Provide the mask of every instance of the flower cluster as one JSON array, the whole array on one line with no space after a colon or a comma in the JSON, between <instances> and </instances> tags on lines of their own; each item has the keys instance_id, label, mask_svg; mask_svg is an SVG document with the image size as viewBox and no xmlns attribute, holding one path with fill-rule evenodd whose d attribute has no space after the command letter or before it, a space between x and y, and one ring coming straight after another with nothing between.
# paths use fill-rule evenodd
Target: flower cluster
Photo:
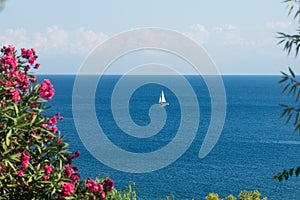
<instances>
[{"instance_id":1,"label":"flower cluster","mask_svg":"<svg viewBox=\"0 0 300 200\"><path fill-rule=\"evenodd\" d=\"M73 183L64 182L61 187L62 187L63 190L62 191L63 196L71 196L73 193L75 188L73 184Z\"/></svg>"},{"instance_id":2,"label":"flower cluster","mask_svg":"<svg viewBox=\"0 0 300 200\"><path fill-rule=\"evenodd\" d=\"M33 65L38 57L36 54L35 50L33 48L29 49L26 49L22 48L21 50L21 54L22 58L24 58L28 60L31 65ZM34 67L35 69L39 68L40 64L38 63L36 63ZM27 65L25 71L27 71L31 68L28 66Z\"/></svg>"},{"instance_id":3,"label":"flower cluster","mask_svg":"<svg viewBox=\"0 0 300 200\"><path fill-rule=\"evenodd\" d=\"M30 68L30 66L40 66L40 64L36 63L37 55L33 54L33 52L31 56L26 56L22 54L22 60L20 56L16 56L14 48L11 44L3 47L0 51L3 55L0 59L0 71L1 77L0 82L0 86L4 86L6 90L6 94L10 97L11 100L15 102L21 100L22 96L26 94L29 89L30 83L36 83L36 76L28 75L27 72ZM32 50L23 49L22 52L32 52Z\"/></svg>"},{"instance_id":4,"label":"flower cluster","mask_svg":"<svg viewBox=\"0 0 300 200\"><path fill-rule=\"evenodd\" d=\"M22 165L22 168L26 169L26 167L27 169L30 161L30 154L29 153L25 151L26 152L22 152L21 154L23 158L22 159L22 163L21 161Z\"/></svg>"},{"instance_id":5,"label":"flower cluster","mask_svg":"<svg viewBox=\"0 0 300 200\"><path fill-rule=\"evenodd\" d=\"M37 77L30 74L31 66L35 69L39 68L40 64L36 62L38 57L34 49L21 49L21 55L17 55L17 50L11 45L0 47L0 144L0 196L4 199L63 199L67 198L76 199L113 199L111 195L116 194L114 187L114 182L110 179L106 178L101 181L88 179L85 185L82 180L81 182L77 166L71 162L80 156L80 151L72 152L68 151L67 145L63 140L58 129L57 124L58 120L64 120L60 113L50 116L44 113L49 108L45 106L46 100L51 100L55 92L50 80L46 79L40 84L37 83Z\"/></svg>"},{"instance_id":6,"label":"flower cluster","mask_svg":"<svg viewBox=\"0 0 300 200\"><path fill-rule=\"evenodd\" d=\"M107 178L106 178L101 182L96 181L98 180L93 180L89 178L88 178L86 182L86 189L90 192L91 192L102 199L105 199L106 197L106 193L111 191L114 187L114 183L111 179Z\"/></svg>"},{"instance_id":7,"label":"flower cluster","mask_svg":"<svg viewBox=\"0 0 300 200\"><path fill-rule=\"evenodd\" d=\"M44 168L45 168L45 174L44 179L47 180L48 180L53 169L53 167L51 166L46 165Z\"/></svg>"},{"instance_id":8,"label":"flower cluster","mask_svg":"<svg viewBox=\"0 0 300 200\"><path fill-rule=\"evenodd\" d=\"M57 120L63 120L63 117L59 115L61 114L59 113L57 113L57 114L49 119L47 123L42 124L41 127L48 130L54 134L56 134L58 130L58 129L56 125L57 124Z\"/></svg>"},{"instance_id":9,"label":"flower cluster","mask_svg":"<svg viewBox=\"0 0 300 200\"><path fill-rule=\"evenodd\" d=\"M52 84L51 83L49 79L44 79L44 82L40 84L40 97L42 98L46 98L47 100L51 100L55 92L55 91Z\"/></svg>"}]
</instances>

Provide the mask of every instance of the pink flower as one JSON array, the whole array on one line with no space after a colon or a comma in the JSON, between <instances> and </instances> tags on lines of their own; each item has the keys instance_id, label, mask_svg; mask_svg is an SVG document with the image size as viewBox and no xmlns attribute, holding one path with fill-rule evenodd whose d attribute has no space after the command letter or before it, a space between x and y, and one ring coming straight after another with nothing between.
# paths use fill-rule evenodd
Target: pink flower
<instances>
[{"instance_id":1,"label":"pink flower","mask_svg":"<svg viewBox=\"0 0 300 200\"><path fill-rule=\"evenodd\" d=\"M0 63L5 64L1 67L4 67L4 69L9 69L14 68L12 69L16 68L17 64L18 66L18 62L17 58L16 58L12 55L5 55L7 56L2 56L4 57L0 58Z\"/></svg>"},{"instance_id":2,"label":"pink flower","mask_svg":"<svg viewBox=\"0 0 300 200\"><path fill-rule=\"evenodd\" d=\"M96 193L100 190L99 189L97 182L94 182L93 187L92 185L92 190L95 194Z\"/></svg>"},{"instance_id":3,"label":"pink flower","mask_svg":"<svg viewBox=\"0 0 300 200\"><path fill-rule=\"evenodd\" d=\"M3 46L3 50L2 48L3 53L10 56L13 55L14 51L14 47L10 44L6 46Z\"/></svg>"},{"instance_id":4,"label":"pink flower","mask_svg":"<svg viewBox=\"0 0 300 200\"><path fill-rule=\"evenodd\" d=\"M114 187L114 182L110 179L106 178L108 179L105 179L103 184L104 190L108 192L112 190Z\"/></svg>"},{"instance_id":5,"label":"pink flower","mask_svg":"<svg viewBox=\"0 0 300 200\"><path fill-rule=\"evenodd\" d=\"M57 119L55 115L54 117L50 118L48 122L49 125L55 125L57 123Z\"/></svg>"},{"instance_id":6,"label":"pink flower","mask_svg":"<svg viewBox=\"0 0 300 200\"><path fill-rule=\"evenodd\" d=\"M92 187L93 185L93 179L92 181L89 177L86 182L86 187L89 191Z\"/></svg>"},{"instance_id":7,"label":"pink flower","mask_svg":"<svg viewBox=\"0 0 300 200\"><path fill-rule=\"evenodd\" d=\"M22 167L24 168L28 168L29 162L27 161L22 161Z\"/></svg>"},{"instance_id":8,"label":"pink flower","mask_svg":"<svg viewBox=\"0 0 300 200\"><path fill-rule=\"evenodd\" d=\"M22 161L22 167L24 168L28 168L28 167L30 160L30 154L27 152L25 151L20 154L23 156Z\"/></svg>"},{"instance_id":9,"label":"pink flower","mask_svg":"<svg viewBox=\"0 0 300 200\"><path fill-rule=\"evenodd\" d=\"M58 128L55 126L52 126L47 129L55 134L57 132Z\"/></svg>"},{"instance_id":10,"label":"pink flower","mask_svg":"<svg viewBox=\"0 0 300 200\"><path fill-rule=\"evenodd\" d=\"M64 120L64 117L60 115L60 113L59 111L56 115L56 116L58 120Z\"/></svg>"},{"instance_id":11,"label":"pink flower","mask_svg":"<svg viewBox=\"0 0 300 200\"><path fill-rule=\"evenodd\" d=\"M8 80L5 84L5 87L8 87L12 85L13 84L9 81Z\"/></svg>"},{"instance_id":12,"label":"pink flower","mask_svg":"<svg viewBox=\"0 0 300 200\"><path fill-rule=\"evenodd\" d=\"M37 57L35 56L33 56L28 59L28 60L31 65L33 65L35 62Z\"/></svg>"},{"instance_id":13,"label":"pink flower","mask_svg":"<svg viewBox=\"0 0 300 200\"><path fill-rule=\"evenodd\" d=\"M40 63L36 63L34 67L34 69L38 69L40 67Z\"/></svg>"},{"instance_id":14,"label":"pink flower","mask_svg":"<svg viewBox=\"0 0 300 200\"><path fill-rule=\"evenodd\" d=\"M25 58L27 55L27 50L23 48L21 48L21 56Z\"/></svg>"},{"instance_id":15,"label":"pink flower","mask_svg":"<svg viewBox=\"0 0 300 200\"><path fill-rule=\"evenodd\" d=\"M70 161L74 159L74 158L78 158L80 156L80 152L78 151L77 151L74 153L67 154L67 159Z\"/></svg>"},{"instance_id":16,"label":"pink flower","mask_svg":"<svg viewBox=\"0 0 300 200\"><path fill-rule=\"evenodd\" d=\"M78 158L80 155L80 151L76 151L74 157L74 158Z\"/></svg>"},{"instance_id":17,"label":"pink flower","mask_svg":"<svg viewBox=\"0 0 300 200\"><path fill-rule=\"evenodd\" d=\"M47 124L42 124L41 127L45 129L47 126Z\"/></svg>"},{"instance_id":18,"label":"pink flower","mask_svg":"<svg viewBox=\"0 0 300 200\"><path fill-rule=\"evenodd\" d=\"M11 97L13 101L17 101L21 99L19 91L12 88L12 89L9 90L11 94Z\"/></svg>"},{"instance_id":19,"label":"pink flower","mask_svg":"<svg viewBox=\"0 0 300 200\"><path fill-rule=\"evenodd\" d=\"M34 49L33 48L29 49L27 49L21 48L21 56L26 59L36 58L34 59L38 58L37 57Z\"/></svg>"},{"instance_id":20,"label":"pink flower","mask_svg":"<svg viewBox=\"0 0 300 200\"><path fill-rule=\"evenodd\" d=\"M53 169L52 166L46 166L44 167L45 169L45 173L48 175L50 175Z\"/></svg>"},{"instance_id":21,"label":"pink flower","mask_svg":"<svg viewBox=\"0 0 300 200\"><path fill-rule=\"evenodd\" d=\"M41 98L45 98L49 100L51 100L55 92L55 91L52 84L51 83L48 79L44 79L44 82L40 84L40 96Z\"/></svg>"},{"instance_id":22,"label":"pink flower","mask_svg":"<svg viewBox=\"0 0 300 200\"><path fill-rule=\"evenodd\" d=\"M90 179L91 178L88 178L86 183L86 187L88 191L90 191L94 193L97 193L103 191L104 188L102 184L98 184L98 182Z\"/></svg>"},{"instance_id":23,"label":"pink flower","mask_svg":"<svg viewBox=\"0 0 300 200\"><path fill-rule=\"evenodd\" d=\"M77 172L72 178L72 182L75 183L79 180L80 176Z\"/></svg>"},{"instance_id":24,"label":"pink flower","mask_svg":"<svg viewBox=\"0 0 300 200\"><path fill-rule=\"evenodd\" d=\"M78 171L78 166L77 168L76 164L73 164L72 168L74 171Z\"/></svg>"},{"instance_id":25,"label":"pink flower","mask_svg":"<svg viewBox=\"0 0 300 200\"><path fill-rule=\"evenodd\" d=\"M64 196L71 196L74 192L75 187L74 187L73 183L63 183L61 187L62 187L63 191L62 192Z\"/></svg>"},{"instance_id":26,"label":"pink flower","mask_svg":"<svg viewBox=\"0 0 300 200\"><path fill-rule=\"evenodd\" d=\"M49 175L45 175L44 178L46 180L48 180L50 178Z\"/></svg>"},{"instance_id":27,"label":"pink flower","mask_svg":"<svg viewBox=\"0 0 300 200\"><path fill-rule=\"evenodd\" d=\"M17 172L19 177L22 177L24 175L24 171L22 170L20 170Z\"/></svg>"},{"instance_id":28,"label":"pink flower","mask_svg":"<svg viewBox=\"0 0 300 200\"><path fill-rule=\"evenodd\" d=\"M101 192L99 195L99 196L101 199L105 199L106 195L106 193L105 192Z\"/></svg>"},{"instance_id":29,"label":"pink flower","mask_svg":"<svg viewBox=\"0 0 300 200\"><path fill-rule=\"evenodd\" d=\"M65 167L65 172L68 178L70 178L72 175L74 171L73 170L69 165L68 163L67 165L65 165L64 169Z\"/></svg>"},{"instance_id":30,"label":"pink flower","mask_svg":"<svg viewBox=\"0 0 300 200\"><path fill-rule=\"evenodd\" d=\"M104 188L102 184L99 184L98 187L99 187L99 191L103 191Z\"/></svg>"}]
</instances>

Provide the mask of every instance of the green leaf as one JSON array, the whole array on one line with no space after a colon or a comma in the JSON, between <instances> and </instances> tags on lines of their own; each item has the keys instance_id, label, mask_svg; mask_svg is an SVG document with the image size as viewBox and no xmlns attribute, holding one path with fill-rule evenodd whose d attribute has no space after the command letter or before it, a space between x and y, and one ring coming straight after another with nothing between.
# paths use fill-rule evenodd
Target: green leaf
<instances>
[{"instance_id":1,"label":"green leaf","mask_svg":"<svg viewBox=\"0 0 300 200\"><path fill-rule=\"evenodd\" d=\"M296 177L298 177L300 172L300 167L298 167L295 172Z\"/></svg>"},{"instance_id":2,"label":"green leaf","mask_svg":"<svg viewBox=\"0 0 300 200\"><path fill-rule=\"evenodd\" d=\"M292 176L294 171L293 167L292 169L289 170L289 176Z\"/></svg>"},{"instance_id":3,"label":"green leaf","mask_svg":"<svg viewBox=\"0 0 300 200\"><path fill-rule=\"evenodd\" d=\"M283 104L279 104L279 106L284 107L289 107L287 105Z\"/></svg>"},{"instance_id":4,"label":"green leaf","mask_svg":"<svg viewBox=\"0 0 300 200\"><path fill-rule=\"evenodd\" d=\"M289 109L284 109L282 112L281 116L279 117L282 118L287 114Z\"/></svg>"},{"instance_id":5,"label":"green leaf","mask_svg":"<svg viewBox=\"0 0 300 200\"><path fill-rule=\"evenodd\" d=\"M281 71L282 74L286 77L288 77L288 75L284 72Z\"/></svg>"},{"instance_id":6,"label":"green leaf","mask_svg":"<svg viewBox=\"0 0 300 200\"><path fill-rule=\"evenodd\" d=\"M42 153L41 148L39 145L37 145L35 146L40 154Z\"/></svg>"},{"instance_id":7,"label":"green leaf","mask_svg":"<svg viewBox=\"0 0 300 200\"><path fill-rule=\"evenodd\" d=\"M12 130L11 128L6 136L6 145L9 146L10 146L10 139L12 134Z\"/></svg>"},{"instance_id":8,"label":"green leaf","mask_svg":"<svg viewBox=\"0 0 300 200\"><path fill-rule=\"evenodd\" d=\"M16 124L17 120L14 118L10 116L5 113L3 116L8 118L14 121L14 124Z\"/></svg>"},{"instance_id":9,"label":"green leaf","mask_svg":"<svg viewBox=\"0 0 300 200\"><path fill-rule=\"evenodd\" d=\"M278 82L281 83L282 83L288 80L288 77L284 77Z\"/></svg>"},{"instance_id":10,"label":"green leaf","mask_svg":"<svg viewBox=\"0 0 300 200\"><path fill-rule=\"evenodd\" d=\"M289 68L289 71L293 78L297 77L295 75L295 74L291 68L289 66L288 70Z\"/></svg>"},{"instance_id":11,"label":"green leaf","mask_svg":"<svg viewBox=\"0 0 300 200\"><path fill-rule=\"evenodd\" d=\"M290 85L290 83L286 85L282 91L283 94L286 90L287 90Z\"/></svg>"},{"instance_id":12,"label":"green leaf","mask_svg":"<svg viewBox=\"0 0 300 200\"><path fill-rule=\"evenodd\" d=\"M282 176L283 174L283 176L287 181L289 177L288 171L286 170L284 170Z\"/></svg>"},{"instance_id":13,"label":"green leaf","mask_svg":"<svg viewBox=\"0 0 300 200\"><path fill-rule=\"evenodd\" d=\"M34 113L35 114L30 123L30 126L32 126L34 122L35 122L37 118L37 114L35 113Z\"/></svg>"},{"instance_id":14,"label":"green leaf","mask_svg":"<svg viewBox=\"0 0 300 200\"><path fill-rule=\"evenodd\" d=\"M296 101L297 103L300 97L300 92L299 90L296 98Z\"/></svg>"},{"instance_id":15,"label":"green leaf","mask_svg":"<svg viewBox=\"0 0 300 200\"><path fill-rule=\"evenodd\" d=\"M285 123L288 124L292 116L292 114L288 114L290 115L288 116Z\"/></svg>"},{"instance_id":16,"label":"green leaf","mask_svg":"<svg viewBox=\"0 0 300 200\"><path fill-rule=\"evenodd\" d=\"M2 142L2 147L6 153L7 150L7 147L5 143L6 142Z\"/></svg>"},{"instance_id":17,"label":"green leaf","mask_svg":"<svg viewBox=\"0 0 300 200\"><path fill-rule=\"evenodd\" d=\"M7 160L8 165L15 171L16 171L15 167L14 166L11 162Z\"/></svg>"},{"instance_id":18,"label":"green leaf","mask_svg":"<svg viewBox=\"0 0 300 200\"><path fill-rule=\"evenodd\" d=\"M14 105L15 112L18 117L19 114L19 110L16 104L17 103L12 104Z\"/></svg>"},{"instance_id":19,"label":"green leaf","mask_svg":"<svg viewBox=\"0 0 300 200\"><path fill-rule=\"evenodd\" d=\"M299 113L300 112L296 113L295 122L294 120L294 125L295 127L298 123L299 117Z\"/></svg>"},{"instance_id":20,"label":"green leaf","mask_svg":"<svg viewBox=\"0 0 300 200\"><path fill-rule=\"evenodd\" d=\"M19 153L15 153L17 154L10 155L10 159L18 162L20 161L19 156L20 158L20 154Z\"/></svg>"},{"instance_id":21,"label":"green leaf","mask_svg":"<svg viewBox=\"0 0 300 200\"><path fill-rule=\"evenodd\" d=\"M278 175L280 176L277 176L278 181L281 182L282 180L282 175Z\"/></svg>"}]
</instances>

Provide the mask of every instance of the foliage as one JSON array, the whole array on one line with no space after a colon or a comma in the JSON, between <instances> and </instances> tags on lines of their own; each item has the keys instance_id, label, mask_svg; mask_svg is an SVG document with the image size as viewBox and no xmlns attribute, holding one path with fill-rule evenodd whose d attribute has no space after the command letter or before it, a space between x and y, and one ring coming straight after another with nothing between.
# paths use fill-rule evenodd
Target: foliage
<instances>
[{"instance_id":1,"label":"foliage","mask_svg":"<svg viewBox=\"0 0 300 200\"><path fill-rule=\"evenodd\" d=\"M285 93L293 98L293 104L289 105L283 104L279 104L282 108L281 118L285 118L286 125L291 122L294 127L294 132L300 132L300 101L299 103L300 97L300 88L299 90L300 83L297 79L297 77L291 68L289 68L289 73L281 72L282 74L281 80L278 82L285 85L281 93ZM279 44L284 44L284 49L289 55L294 48L296 58L300 48L300 28L298 28L297 33L292 35L279 32L279 40L280 38ZM300 167L296 167L298 168L285 169L281 172L274 175L274 178L278 180L278 181L282 181L283 179L288 180L290 176L296 175L298 177L300 173ZM293 14L295 19L297 19L300 23L300 0L287 0L284 2L288 3L289 15Z\"/></svg>"},{"instance_id":2,"label":"foliage","mask_svg":"<svg viewBox=\"0 0 300 200\"><path fill-rule=\"evenodd\" d=\"M280 40L278 44L280 44L284 43L284 50L287 51L288 55L289 55L294 48L295 52L295 56L297 56L299 51L300 45L300 28L298 28L296 34L288 34L280 32L278 33L279 35L279 37L278 37ZM293 15L294 19L296 19L299 23L300 21L300 0L286 0L283 2L287 3L288 7L288 15Z\"/></svg>"},{"instance_id":3,"label":"foliage","mask_svg":"<svg viewBox=\"0 0 300 200\"><path fill-rule=\"evenodd\" d=\"M55 91L49 79L45 79L42 83L37 84L37 77L30 72L31 68L38 69L41 65L35 61L38 57L33 49L26 49L22 48L19 56L11 44L0 49L0 199L89 199L106 199L125 200L136 199L136 191L131 185L126 189L119 192L114 188L114 182L107 177L93 180L89 178L85 181L79 180L80 176L77 166L71 162L80 155L80 152L70 152L68 149L68 144L64 141L57 127L57 120L64 120L60 113L53 115L49 115L46 111L50 108L45 104L54 97Z\"/></svg>"},{"instance_id":4,"label":"foliage","mask_svg":"<svg viewBox=\"0 0 300 200\"><path fill-rule=\"evenodd\" d=\"M279 82L281 84L285 84L284 89L283 87L282 93L287 93L287 95L292 96L294 99L294 104L290 105L282 104L279 105L283 108L280 118L286 118L286 124L290 122L292 122L294 129L295 133L297 130L300 134L300 117L299 119L300 111L299 101L300 95L300 83L291 68L289 68L289 70L290 74L289 74L282 72L283 76Z\"/></svg>"},{"instance_id":5,"label":"foliage","mask_svg":"<svg viewBox=\"0 0 300 200\"><path fill-rule=\"evenodd\" d=\"M267 197L265 197L261 199L260 196L261 196L260 192L256 190L252 192L251 190L250 192L245 190L243 192L242 190L238 196L238 199L241 200L267 200ZM206 198L205 200L237 200L237 198L232 195L227 196L229 197L224 198L220 198L218 194L212 193L210 193Z\"/></svg>"}]
</instances>

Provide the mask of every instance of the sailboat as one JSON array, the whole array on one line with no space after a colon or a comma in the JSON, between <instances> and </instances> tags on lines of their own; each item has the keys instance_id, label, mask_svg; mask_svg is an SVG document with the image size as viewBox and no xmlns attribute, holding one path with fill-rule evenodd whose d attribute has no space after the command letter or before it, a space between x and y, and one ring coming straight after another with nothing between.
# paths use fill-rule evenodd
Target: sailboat
<instances>
[{"instance_id":1,"label":"sailboat","mask_svg":"<svg viewBox=\"0 0 300 200\"><path fill-rule=\"evenodd\" d=\"M167 102L166 101L163 90L162 89L161 95L159 99L159 104L163 107L167 106L168 105L170 104Z\"/></svg>"}]
</instances>

